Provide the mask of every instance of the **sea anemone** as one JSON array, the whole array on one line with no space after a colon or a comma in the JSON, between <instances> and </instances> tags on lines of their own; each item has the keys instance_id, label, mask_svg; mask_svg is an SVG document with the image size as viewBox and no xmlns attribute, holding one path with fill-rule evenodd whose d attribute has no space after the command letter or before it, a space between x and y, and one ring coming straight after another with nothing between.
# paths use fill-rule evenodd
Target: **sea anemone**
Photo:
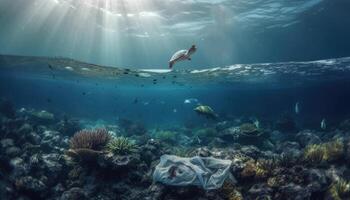
<instances>
[{"instance_id":1,"label":"sea anemone","mask_svg":"<svg viewBox=\"0 0 350 200\"><path fill-rule=\"evenodd\" d=\"M112 138L106 129L97 129L95 130L82 130L74 134L74 135L70 140L70 149L76 150L77 149L89 149L97 151L101 151L110 140Z\"/></svg>"},{"instance_id":2,"label":"sea anemone","mask_svg":"<svg viewBox=\"0 0 350 200\"><path fill-rule=\"evenodd\" d=\"M132 153L136 150L137 146L134 143L134 142L129 139L125 137L116 137L107 144L107 150L111 152L116 155L126 155Z\"/></svg>"},{"instance_id":3,"label":"sea anemone","mask_svg":"<svg viewBox=\"0 0 350 200\"><path fill-rule=\"evenodd\" d=\"M332 198L332 199L337 200L348 199L350 196L350 183L344 180L338 180L331 185L329 189L329 193Z\"/></svg>"},{"instance_id":4,"label":"sea anemone","mask_svg":"<svg viewBox=\"0 0 350 200\"><path fill-rule=\"evenodd\" d=\"M96 161L98 156L102 151L105 147L108 142L110 141L111 137L107 130L105 129L97 129L95 130L82 130L74 134L74 135L70 140L70 148L66 153L66 154L74 159L81 161L88 162L92 162Z\"/></svg>"}]
</instances>

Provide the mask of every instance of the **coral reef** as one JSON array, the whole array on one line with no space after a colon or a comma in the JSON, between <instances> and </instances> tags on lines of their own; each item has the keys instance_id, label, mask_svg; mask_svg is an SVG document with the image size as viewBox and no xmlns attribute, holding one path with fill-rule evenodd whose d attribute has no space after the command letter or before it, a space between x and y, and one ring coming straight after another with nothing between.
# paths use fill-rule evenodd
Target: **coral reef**
<instances>
[{"instance_id":1,"label":"coral reef","mask_svg":"<svg viewBox=\"0 0 350 200\"><path fill-rule=\"evenodd\" d=\"M257 126L251 123L243 123L245 124L241 124L239 128L240 129L240 133L246 136L255 136L259 134L259 129L256 127Z\"/></svg>"},{"instance_id":2,"label":"coral reef","mask_svg":"<svg viewBox=\"0 0 350 200\"><path fill-rule=\"evenodd\" d=\"M339 200L346 199L350 198L350 183L344 180L339 180L335 182L333 182L328 191L330 197L335 200Z\"/></svg>"},{"instance_id":3,"label":"coral reef","mask_svg":"<svg viewBox=\"0 0 350 200\"><path fill-rule=\"evenodd\" d=\"M176 143L177 137L177 133L173 131L165 130L158 130L154 133L154 137L159 140L165 142L172 144Z\"/></svg>"},{"instance_id":4,"label":"coral reef","mask_svg":"<svg viewBox=\"0 0 350 200\"><path fill-rule=\"evenodd\" d=\"M127 136L138 135L142 135L146 133L148 131L142 123L135 122L127 119L120 119L118 123L119 123L119 125L123 130L125 135Z\"/></svg>"},{"instance_id":5,"label":"coral reef","mask_svg":"<svg viewBox=\"0 0 350 200\"><path fill-rule=\"evenodd\" d=\"M343 156L344 152L344 146L343 142L339 140L334 141L321 144L313 144L306 147L304 153L304 160L311 163L316 164L323 163L321 162L333 161L337 160Z\"/></svg>"},{"instance_id":6,"label":"coral reef","mask_svg":"<svg viewBox=\"0 0 350 200\"><path fill-rule=\"evenodd\" d=\"M249 146L233 136L241 137L239 123L235 121L213 123L191 130L182 127L178 128L156 129L146 137L133 135L129 137L121 136L117 137L113 135L123 135L122 131L112 135L105 129L85 130L77 131L72 138L70 132L78 127L71 119L38 120L33 114L40 112L32 109L26 111L17 112L12 119L0 114L0 199L121 199L130 200L143 199L150 200L173 199L209 199L213 200L270 199L282 200L289 199L350 199L348 156L350 136L343 130L330 129L321 134L314 130L301 129L297 134L285 134L290 132L277 131L272 127L264 128L263 132L270 132L266 138L248 136L252 140L271 140L273 144L268 150L250 141ZM230 176L219 190L206 190L196 187L176 187L152 182L152 174L160 158L164 154L178 155L184 157L200 156L231 160ZM243 127L247 134L259 131L250 124ZM289 135L282 140L270 139L269 135L278 136ZM124 129L115 124L107 124L103 127L111 127L116 130ZM87 127L80 121L80 126Z\"/></svg>"},{"instance_id":7,"label":"coral reef","mask_svg":"<svg viewBox=\"0 0 350 200\"><path fill-rule=\"evenodd\" d=\"M83 130L76 133L75 134L70 140L70 149L74 150L79 149L89 149L93 150L98 151L102 150L110 140L112 138L111 137L106 129L98 129L94 130Z\"/></svg>"},{"instance_id":8,"label":"coral reef","mask_svg":"<svg viewBox=\"0 0 350 200\"><path fill-rule=\"evenodd\" d=\"M113 154L122 155L126 155L132 153L136 150L137 147L134 142L129 139L122 136L121 137L117 137L111 140L107 145L107 150L113 153Z\"/></svg>"}]
</instances>

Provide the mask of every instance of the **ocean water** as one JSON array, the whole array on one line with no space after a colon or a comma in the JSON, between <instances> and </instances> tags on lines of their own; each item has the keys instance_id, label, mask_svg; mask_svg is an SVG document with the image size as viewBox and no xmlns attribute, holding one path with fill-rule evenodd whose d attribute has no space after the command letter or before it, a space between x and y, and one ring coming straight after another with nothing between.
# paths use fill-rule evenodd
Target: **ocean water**
<instances>
[{"instance_id":1,"label":"ocean water","mask_svg":"<svg viewBox=\"0 0 350 200\"><path fill-rule=\"evenodd\" d=\"M85 63L69 59L59 58L8 56L1 56L1 96L5 97L12 101L18 109L24 107L32 107L39 110L44 110L57 114L58 116L67 115L75 118L115 123L120 119L128 119L141 122L150 127L182 126L189 124L200 126L209 123L215 123L219 121L232 120L236 117L254 118L264 121L273 121L286 114L300 121L301 125L305 124L305 128L314 128L318 127L322 119L327 119L330 125L338 123L349 115L350 107L348 103L350 96L349 78L350 72L350 58L343 58L304 62L271 63L257 64L238 64L229 66L197 70L135 69L108 67ZM199 105L209 105L219 116L217 121L209 120L202 116L197 115L193 110ZM295 107L297 103L300 111L296 114Z\"/></svg>"},{"instance_id":2,"label":"ocean water","mask_svg":"<svg viewBox=\"0 0 350 200\"><path fill-rule=\"evenodd\" d=\"M280 200L333 200L350 199L350 0L89 0L0 0L0 199L99 200L243 200L275 199ZM192 49L194 44L197 48L194 53L169 67L174 54Z\"/></svg>"}]
</instances>

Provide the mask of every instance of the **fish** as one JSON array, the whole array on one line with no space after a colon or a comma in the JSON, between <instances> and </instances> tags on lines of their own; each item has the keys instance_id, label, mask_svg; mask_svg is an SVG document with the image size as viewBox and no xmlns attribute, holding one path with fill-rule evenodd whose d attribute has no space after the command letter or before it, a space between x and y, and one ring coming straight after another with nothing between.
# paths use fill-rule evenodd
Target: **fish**
<instances>
[{"instance_id":1,"label":"fish","mask_svg":"<svg viewBox=\"0 0 350 200\"><path fill-rule=\"evenodd\" d=\"M255 119L253 122L253 124L257 127L255 128L260 129L260 123L258 119Z\"/></svg>"},{"instance_id":2,"label":"fish","mask_svg":"<svg viewBox=\"0 0 350 200\"><path fill-rule=\"evenodd\" d=\"M138 98L135 98L133 102L135 104L139 103L138 102Z\"/></svg>"},{"instance_id":3,"label":"fish","mask_svg":"<svg viewBox=\"0 0 350 200\"><path fill-rule=\"evenodd\" d=\"M294 110L295 108L295 113L298 114L299 114L300 110L299 106L299 102L296 102L295 106Z\"/></svg>"},{"instance_id":4,"label":"fish","mask_svg":"<svg viewBox=\"0 0 350 200\"><path fill-rule=\"evenodd\" d=\"M197 103L198 101L198 99L194 98L188 98L190 99L185 99L184 101L184 105L185 104Z\"/></svg>"},{"instance_id":5,"label":"fish","mask_svg":"<svg viewBox=\"0 0 350 200\"><path fill-rule=\"evenodd\" d=\"M177 109L173 109L173 112L176 113L177 113Z\"/></svg>"},{"instance_id":6,"label":"fish","mask_svg":"<svg viewBox=\"0 0 350 200\"><path fill-rule=\"evenodd\" d=\"M320 124L321 129L324 130L327 128L326 122L327 121L323 118Z\"/></svg>"}]
</instances>

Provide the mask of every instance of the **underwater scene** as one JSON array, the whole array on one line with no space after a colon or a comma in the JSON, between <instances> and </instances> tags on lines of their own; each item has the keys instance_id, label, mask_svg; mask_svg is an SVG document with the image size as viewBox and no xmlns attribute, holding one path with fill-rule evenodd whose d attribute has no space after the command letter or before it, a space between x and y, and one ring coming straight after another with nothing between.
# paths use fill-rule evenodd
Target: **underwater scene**
<instances>
[{"instance_id":1,"label":"underwater scene","mask_svg":"<svg viewBox=\"0 0 350 200\"><path fill-rule=\"evenodd\" d=\"M293 1L273 0L128 0L0 0L0 199L113 200L298 200L350 200L350 0L297 0Z\"/></svg>"}]
</instances>

